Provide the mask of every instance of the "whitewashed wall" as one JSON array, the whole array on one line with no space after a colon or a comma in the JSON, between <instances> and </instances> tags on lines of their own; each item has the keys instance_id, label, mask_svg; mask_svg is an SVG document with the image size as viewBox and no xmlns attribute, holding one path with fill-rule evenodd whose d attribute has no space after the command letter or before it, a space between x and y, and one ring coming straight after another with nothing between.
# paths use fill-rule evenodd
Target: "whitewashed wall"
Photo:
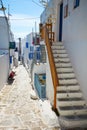
<instances>
[{"instance_id":1,"label":"whitewashed wall","mask_svg":"<svg viewBox=\"0 0 87 130\"><path fill-rule=\"evenodd\" d=\"M55 13L56 9L55 8L55 4L58 3L57 0L53 1L55 0L50 0L48 3L48 5L42 13L40 17L41 23L44 24L49 21L48 20L48 19L50 16L51 15L53 19L55 17Z\"/></svg>"},{"instance_id":2,"label":"whitewashed wall","mask_svg":"<svg viewBox=\"0 0 87 130\"><path fill-rule=\"evenodd\" d=\"M26 48L25 46L24 51L24 62L26 67L27 67L29 60L28 56L29 54L29 48Z\"/></svg>"},{"instance_id":3,"label":"whitewashed wall","mask_svg":"<svg viewBox=\"0 0 87 130\"><path fill-rule=\"evenodd\" d=\"M48 56L47 55L47 59L46 72L46 90L47 98L50 99L52 105L53 105L54 97L54 88L52 80L50 68Z\"/></svg>"},{"instance_id":4,"label":"whitewashed wall","mask_svg":"<svg viewBox=\"0 0 87 130\"><path fill-rule=\"evenodd\" d=\"M40 20L42 24L46 24L44 23L48 22L48 18L49 18L51 14L52 17L51 21L52 19L52 31L55 32L55 41L59 40L58 39L58 37L57 37L59 34L58 29L59 31L59 23L58 25L59 21L59 4L60 4L62 0L50 0L47 7L42 13L40 17Z\"/></svg>"},{"instance_id":5,"label":"whitewashed wall","mask_svg":"<svg viewBox=\"0 0 87 130\"><path fill-rule=\"evenodd\" d=\"M76 78L77 77L80 84L82 90L84 94L84 96L86 99L87 101L87 0L80 0L80 6L75 9L73 9L73 4L74 0L70 0L68 1L69 3L69 9L68 14L69 16L63 20L63 41L66 48L69 54L69 56L72 62L72 64L74 68L76 74ZM66 3L66 0L64 0L64 7Z\"/></svg>"},{"instance_id":6,"label":"whitewashed wall","mask_svg":"<svg viewBox=\"0 0 87 130\"><path fill-rule=\"evenodd\" d=\"M8 54L6 55L0 55L0 91L2 89L4 85L7 81L9 70L9 55Z\"/></svg>"},{"instance_id":7,"label":"whitewashed wall","mask_svg":"<svg viewBox=\"0 0 87 130\"><path fill-rule=\"evenodd\" d=\"M8 49L9 47L9 32L7 23L5 17L0 17L0 48L3 49Z\"/></svg>"},{"instance_id":8,"label":"whitewashed wall","mask_svg":"<svg viewBox=\"0 0 87 130\"><path fill-rule=\"evenodd\" d=\"M23 55L25 46L26 40L26 38L25 38L21 40L21 52Z\"/></svg>"},{"instance_id":9,"label":"whitewashed wall","mask_svg":"<svg viewBox=\"0 0 87 130\"><path fill-rule=\"evenodd\" d=\"M21 47L22 50L22 54L24 54L24 62L27 67L29 63L30 64L31 64L31 60L29 60L30 45L31 46L33 46L32 42L33 38L32 40L33 35L35 35L35 34L31 32L31 33L27 35L23 40L22 38L22 47L21 45L22 49ZM28 48L26 48L26 42L28 42ZM29 64L29 66L30 66L30 65Z\"/></svg>"},{"instance_id":10,"label":"whitewashed wall","mask_svg":"<svg viewBox=\"0 0 87 130\"><path fill-rule=\"evenodd\" d=\"M65 19L63 15L63 42L66 49L68 53L77 78L83 92L85 98L87 101L87 0L80 0L80 6L73 10L74 0L63 0L63 9L64 11L64 7L68 1L69 10L68 11L68 17L66 18ZM51 4L54 1L54 2L53 6L49 6L54 8L56 19L55 24L53 24L53 31L55 32L55 36L56 36L55 40L58 41L59 29L59 10L60 4L62 0L54 0L50 0ZM49 10L46 10L42 13L41 18L41 22L44 23L46 22L49 16L49 15L46 14L50 14ZM50 75L50 71L47 70L47 71L49 74L49 79L46 81L49 82L51 78ZM49 65L46 66L48 66L47 68L49 69ZM47 86L48 88L48 85Z\"/></svg>"},{"instance_id":11,"label":"whitewashed wall","mask_svg":"<svg viewBox=\"0 0 87 130\"><path fill-rule=\"evenodd\" d=\"M31 45L32 45L33 40L33 36L36 34L33 33L31 33L27 35L26 38L26 42L30 43L28 44Z\"/></svg>"},{"instance_id":12,"label":"whitewashed wall","mask_svg":"<svg viewBox=\"0 0 87 130\"><path fill-rule=\"evenodd\" d=\"M37 74L41 74L46 73L46 64L41 63L37 65L35 63L34 65L32 73L32 77L33 81L32 82L34 87L34 74L36 73Z\"/></svg>"}]
</instances>

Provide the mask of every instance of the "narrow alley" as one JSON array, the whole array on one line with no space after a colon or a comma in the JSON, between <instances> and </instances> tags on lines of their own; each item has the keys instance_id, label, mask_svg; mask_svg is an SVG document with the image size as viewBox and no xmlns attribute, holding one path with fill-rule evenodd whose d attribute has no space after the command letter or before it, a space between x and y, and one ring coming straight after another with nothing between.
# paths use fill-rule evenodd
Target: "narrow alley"
<instances>
[{"instance_id":1,"label":"narrow alley","mask_svg":"<svg viewBox=\"0 0 87 130\"><path fill-rule=\"evenodd\" d=\"M45 124L42 119L40 111L38 104L38 100L34 100L30 98L30 93L32 89L32 87L30 83L31 81L28 74L26 70L23 66L24 65L18 65L20 66L15 69L16 74L13 83L11 85L7 84L6 84L0 92L0 130L60 130L60 128L56 127L57 128L50 127Z\"/></svg>"},{"instance_id":2,"label":"narrow alley","mask_svg":"<svg viewBox=\"0 0 87 130\"><path fill-rule=\"evenodd\" d=\"M87 9L87 0L0 0L0 130L87 130L87 59Z\"/></svg>"}]
</instances>

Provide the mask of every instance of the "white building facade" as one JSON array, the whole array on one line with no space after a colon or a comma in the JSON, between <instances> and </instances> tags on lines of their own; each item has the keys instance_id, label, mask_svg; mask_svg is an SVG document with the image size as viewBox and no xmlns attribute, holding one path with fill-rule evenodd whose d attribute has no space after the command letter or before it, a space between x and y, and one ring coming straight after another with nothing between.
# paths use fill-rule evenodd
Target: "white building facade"
<instances>
[{"instance_id":1,"label":"white building facade","mask_svg":"<svg viewBox=\"0 0 87 130\"><path fill-rule=\"evenodd\" d=\"M9 55L9 44L10 40L13 41L13 35L10 30L8 22L8 19L5 17L0 17L0 91L4 85L7 81L10 70L10 66Z\"/></svg>"},{"instance_id":2,"label":"white building facade","mask_svg":"<svg viewBox=\"0 0 87 130\"><path fill-rule=\"evenodd\" d=\"M50 0L47 7L41 15L41 23L43 24L47 22L52 22L53 24L53 28L52 28L55 33L55 41L60 41L64 43L65 48L67 51L73 67L77 78L83 92L84 96L84 97L87 101L87 78L86 80L87 74L87 62L86 58L87 54L87 12L87 0Z\"/></svg>"}]
</instances>

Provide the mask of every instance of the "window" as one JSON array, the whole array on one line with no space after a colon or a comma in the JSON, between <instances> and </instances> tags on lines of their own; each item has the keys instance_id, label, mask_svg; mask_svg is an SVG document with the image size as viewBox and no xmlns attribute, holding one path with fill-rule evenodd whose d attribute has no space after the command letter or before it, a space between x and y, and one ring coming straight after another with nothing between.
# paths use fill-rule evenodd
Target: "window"
<instances>
[{"instance_id":1,"label":"window","mask_svg":"<svg viewBox=\"0 0 87 130\"><path fill-rule=\"evenodd\" d=\"M74 8L77 8L79 6L80 2L80 0L74 0Z\"/></svg>"},{"instance_id":2,"label":"window","mask_svg":"<svg viewBox=\"0 0 87 130\"><path fill-rule=\"evenodd\" d=\"M64 17L65 19L68 15L68 3L64 8Z\"/></svg>"},{"instance_id":3,"label":"window","mask_svg":"<svg viewBox=\"0 0 87 130\"><path fill-rule=\"evenodd\" d=\"M34 51L34 47L32 46L30 46L30 51Z\"/></svg>"}]
</instances>

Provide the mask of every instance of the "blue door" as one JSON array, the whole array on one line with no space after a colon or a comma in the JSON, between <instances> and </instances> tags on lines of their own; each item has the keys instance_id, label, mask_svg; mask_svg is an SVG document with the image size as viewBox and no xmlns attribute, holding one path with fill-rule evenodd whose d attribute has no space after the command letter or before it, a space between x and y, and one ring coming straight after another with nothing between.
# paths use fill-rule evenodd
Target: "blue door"
<instances>
[{"instance_id":1,"label":"blue door","mask_svg":"<svg viewBox=\"0 0 87 130\"><path fill-rule=\"evenodd\" d=\"M63 18L63 3L61 3L60 6L60 11L59 24L59 41L62 41L62 30Z\"/></svg>"}]
</instances>

